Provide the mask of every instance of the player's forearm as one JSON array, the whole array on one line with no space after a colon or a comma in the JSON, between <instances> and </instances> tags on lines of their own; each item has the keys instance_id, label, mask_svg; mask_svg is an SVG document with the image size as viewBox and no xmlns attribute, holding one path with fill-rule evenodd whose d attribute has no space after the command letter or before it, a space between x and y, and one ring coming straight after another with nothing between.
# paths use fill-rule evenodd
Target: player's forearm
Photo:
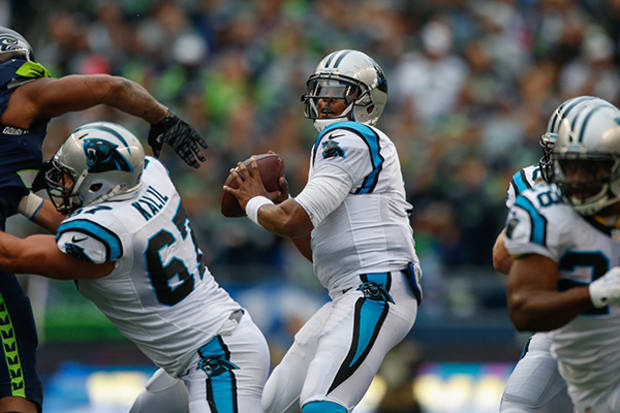
<instances>
[{"instance_id":1,"label":"player's forearm","mask_svg":"<svg viewBox=\"0 0 620 413\"><path fill-rule=\"evenodd\" d=\"M55 234L59 225L65 217L65 216L58 212L55 208L50 201L45 200L43 204L39 210L36 214L32 219L35 223L44 228L51 233Z\"/></svg>"},{"instance_id":2,"label":"player's forearm","mask_svg":"<svg viewBox=\"0 0 620 413\"><path fill-rule=\"evenodd\" d=\"M294 239L306 236L312 231L313 227L311 221L302 207L292 198L277 205L264 205L259 209L258 218L259 224L269 231L279 235Z\"/></svg>"},{"instance_id":3,"label":"player's forearm","mask_svg":"<svg viewBox=\"0 0 620 413\"><path fill-rule=\"evenodd\" d=\"M109 274L114 268L114 263L94 264L71 257L63 253L57 248L54 235L33 235L22 239L0 231L0 270L13 273L20 273L35 274L50 278L62 280L89 279L98 278Z\"/></svg>"},{"instance_id":4,"label":"player's forearm","mask_svg":"<svg viewBox=\"0 0 620 413\"><path fill-rule=\"evenodd\" d=\"M162 120L168 114L168 109L157 101L145 88L137 83L121 77L109 76L107 88L107 92L102 95L102 103L115 107L125 112L141 118L150 123L154 124Z\"/></svg>"},{"instance_id":5,"label":"player's forearm","mask_svg":"<svg viewBox=\"0 0 620 413\"><path fill-rule=\"evenodd\" d=\"M508 305L510 317L518 331L548 331L562 327L580 314L594 308L589 295L587 287L576 287L562 292L552 291L508 291Z\"/></svg>"}]
</instances>

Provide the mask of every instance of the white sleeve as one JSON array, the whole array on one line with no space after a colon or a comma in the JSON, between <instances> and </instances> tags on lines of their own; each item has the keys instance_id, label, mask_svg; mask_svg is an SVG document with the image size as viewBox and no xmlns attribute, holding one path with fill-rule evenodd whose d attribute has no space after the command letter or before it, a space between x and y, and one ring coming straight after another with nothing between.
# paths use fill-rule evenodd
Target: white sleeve
<instances>
[{"instance_id":1,"label":"white sleeve","mask_svg":"<svg viewBox=\"0 0 620 413\"><path fill-rule=\"evenodd\" d=\"M511 255L516 256L526 254L537 254L545 256L559 263L560 254L564 240L562 234L563 226L557 222L549 212L553 213L553 211L545 210L545 214L543 214L537 204L524 195L519 195L509 213L506 225L505 247Z\"/></svg>"},{"instance_id":2,"label":"white sleeve","mask_svg":"<svg viewBox=\"0 0 620 413\"><path fill-rule=\"evenodd\" d=\"M380 154L379 137L371 128L364 125L362 130L364 133L341 129L335 129L329 132L321 140L318 148L314 148L315 152L313 159L312 173L310 180L319 175L324 175L331 172L335 166L349 177L354 191L371 186L381 168L383 160ZM359 191L363 193L371 191Z\"/></svg>"},{"instance_id":3,"label":"white sleeve","mask_svg":"<svg viewBox=\"0 0 620 413\"><path fill-rule=\"evenodd\" d=\"M123 256L123 245L118 235L109 228L97 222L87 219L71 219L73 220L63 221L57 230L56 239L57 246L62 252L80 259L95 263L101 263L117 260Z\"/></svg>"},{"instance_id":4,"label":"white sleeve","mask_svg":"<svg viewBox=\"0 0 620 413\"><path fill-rule=\"evenodd\" d=\"M342 203L351 190L352 182L348 173L336 165L327 165L322 168L319 174L315 172L303 190L295 199L304 209L310 218L315 228L333 211Z\"/></svg>"},{"instance_id":5,"label":"white sleeve","mask_svg":"<svg viewBox=\"0 0 620 413\"><path fill-rule=\"evenodd\" d=\"M94 263L102 263L106 262L106 249L104 244L91 236L75 231L65 231L57 239L57 246L62 252L73 257Z\"/></svg>"}]
</instances>

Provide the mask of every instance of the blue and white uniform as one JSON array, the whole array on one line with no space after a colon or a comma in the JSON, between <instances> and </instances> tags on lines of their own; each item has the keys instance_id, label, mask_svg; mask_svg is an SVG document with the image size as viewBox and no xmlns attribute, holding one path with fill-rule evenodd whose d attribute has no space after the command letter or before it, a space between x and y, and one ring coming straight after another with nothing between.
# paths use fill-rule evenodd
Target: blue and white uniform
<instances>
[{"instance_id":1,"label":"blue and white uniform","mask_svg":"<svg viewBox=\"0 0 620 413\"><path fill-rule=\"evenodd\" d=\"M12 396L25 398L35 403L40 409L42 402L42 389L40 380L35 370L36 360L35 354L38 343L30 302L13 274L0 272L0 319L4 320L0 325L1 352L0 357L0 397ZM41 145L45 136L48 119L34 121L28 130L8 125L0 124L0 230L4 231L7 218L17 213L17 207L22 197L28 193L42 162ZM11 96L19 86L36 79L49 76L48 72L42 65L21 59L12 59L0 64L0 116L5 112Z\"/></svg>"},{"instance_id":2,"label":"blue and white uniform","mask_svg":"<svg viewBox=\"0 0 620 413\"><path fill-rule=\"evenodd\" d=\"M572 406L565 382L559 373L557 367L557 362L551 354L551 340L548 333L536 333L530 339L526 345L519 361L510 376L505 387L500 406L500 413L541 413L572 412ZM506 195L506 208L512 208L517 197L525 191L539 185L546 185L540 172L539 164L533 164L517 171L513 176L509 184Z\"/></svg>"},{"instance_id":3,"label":"blue and white uniform","mask_svg":"<svg viewBox=\"0 0 620 413\"><path fill-rule=\"evenodd\" d=\"M196 243L192 229L181 204L181 199L162 164L154 158L147 157L140 189L129 199L114 199L79 209L61 223L57 233L57 245L64 253L96 263L115 261L115 269L106 277L78 281L79 292L95 303L126 337L135 343L142 352L170 375L184 380L189 393L190 412L230 412L259 411L262 388L268 372L269 359L266 341L247 313L217 283L209 271L201 262L202 254Z\"/></svg>"},{"instance_id":4,"label":"blue and white uniform","mask_svg":"<svg viewBox=\"0 0 620 413\"><path fill-rule=\"evenodd\" d=\"M312 149L308 183L296 199L310 217L314 227L311 238L314 272L323 286L327 288L331 299L296 334L294 343L268 380L263 397L263 406L266 412L281 413L297 402L307 411L350 411L363 397L387 352L408 334L414 323L421 294L419 284L421 273L414 246L413 233L409 223L409 214L412 207L406 200L399 158L394 144L384 133L373 127L355 122L336 122L323 129Z\"/></svg>"},{"instance_id":5,"label":"blue and white uniform","mask_svg":"<svg viewBox=\"0 0 620 413\"><path fill-rule=\"evenodd\" d=\"M517 196L524 191L531 188L540 183L544 183L540 170L539 164L533 164L519 170L512 177L507 190L505 203L507 208L511 208Z\"/></svg>"},{"instance_id":6,"label":"blue and white uniform","mask_svg":"<svg viewBox=\"0 0 620 413\"><path fill-rule=\"evenodd\" d=\"M557 263L559 272L558 290L562 291L577 286L584 286L603 275L612 267L620 264L620 242L615 230L599 223L595 217L585 217L576 212L570 205L563 203L560 193L554 186L543 185L522 193L517 199L508 216L505 245L512 255L537 254L545 256ZM570 396L577 412L584 412L588 409L597 413L620 412L620 353L617 348L620 341L620 308L616 305L583 313L564 326L549 333L552 343L551 350L558 363L559 371L567 383Z\"/></svg>"}]
</instances>

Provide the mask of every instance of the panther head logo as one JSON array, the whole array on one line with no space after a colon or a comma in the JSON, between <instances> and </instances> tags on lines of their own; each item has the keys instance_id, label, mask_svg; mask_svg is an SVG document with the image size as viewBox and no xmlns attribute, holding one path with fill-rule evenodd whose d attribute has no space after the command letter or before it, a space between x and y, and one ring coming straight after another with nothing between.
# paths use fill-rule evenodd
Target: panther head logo
<instances>
[{"instance_id":1,"label":"panther head logo","mask_svg":"<svg viewBox=\"0 0 620 413\"><path fill-rule=\"evenodd\" d=\"M101 172L117 170L122 171L131 172L133 169L127 159L117 150L118 146L106 140L94 138L85 139L83 145L89 172Z\"/></svg>"}]
</instances>

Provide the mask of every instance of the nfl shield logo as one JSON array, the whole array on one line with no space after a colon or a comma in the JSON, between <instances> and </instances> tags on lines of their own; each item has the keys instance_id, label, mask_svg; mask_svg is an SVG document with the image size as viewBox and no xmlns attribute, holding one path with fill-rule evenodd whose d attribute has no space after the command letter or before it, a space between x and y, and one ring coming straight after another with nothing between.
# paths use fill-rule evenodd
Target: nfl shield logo
<instances>
[{"instance_id":1,"label":"nfl shield logo","mask_svg":"<svg viewBox=\"0 0 620 413\"><path fill-rule=\"evenodd\" d=\"M620 242L620 229L619 229L616 228L611 230L611 236L612 240L616 242Z\"/></svg>"}]
</instances>

